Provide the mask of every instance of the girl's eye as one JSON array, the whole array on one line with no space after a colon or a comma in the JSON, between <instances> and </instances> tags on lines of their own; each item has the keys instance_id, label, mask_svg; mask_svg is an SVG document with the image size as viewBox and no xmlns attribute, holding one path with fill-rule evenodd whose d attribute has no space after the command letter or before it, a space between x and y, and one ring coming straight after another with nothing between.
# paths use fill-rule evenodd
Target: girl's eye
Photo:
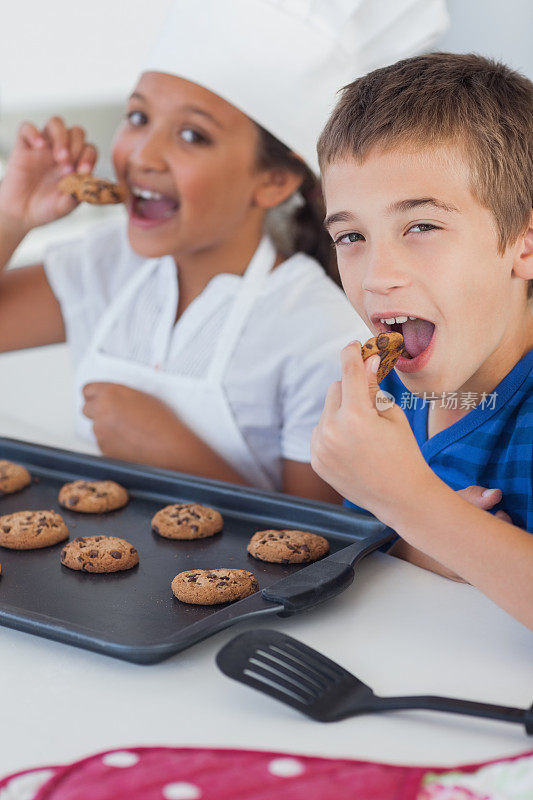
<instances>
[{"instance_id":1,"label":"girl's eye","mask_svg":"<svg viewBox=\"0 0 533 800\"><path fill-rule=\"evenodd\" d=\"M186 142L190 144L207 144L210 142L205 135L199 133L197 130L190 128L185 128L180 131L180 135L182 139Z\"/></svg>"},{"instance_id":2,"label":"girl's eye","mask_svg":"<svg viewBox=\"0 0 533 800\"><path fill-rule=\"evenodd\" d=\"M409 228L408 232L413 231L422 233L434 230L439 230L439 227L432 224L426 223L417 223Z\"/></svg>"},{"instance_id":3,"label":"girl's eye","mask_svg":"<svg viewBox=\"0 0 533 800\"><path fill-rule=\"evenodd\" d=\"M364 241L364 237L360 233L354 232L350 232L339 237L334 241L334 245L337 246L346 245L360 241Z\"/></svg>"},{"instance_id":4,"label":"girl's eye","mask_svg":"<svg viewBox=\"0 0 533 800\"><path fill-rule=\"evenodd\" d=\"M126 116L130 124L136 127L147 123L147 115L143 112L136 110L127 113Z\"/></svg>"}]
</instances>

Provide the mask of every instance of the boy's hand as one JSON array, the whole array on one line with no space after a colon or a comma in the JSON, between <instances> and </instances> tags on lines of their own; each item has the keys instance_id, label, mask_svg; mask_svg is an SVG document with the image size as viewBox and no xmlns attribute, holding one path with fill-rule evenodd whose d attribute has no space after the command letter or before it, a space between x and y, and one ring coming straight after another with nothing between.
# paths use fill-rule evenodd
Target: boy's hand
<instances>
[{"instance_id":1,"label":"boy's hand","mask_svg":"<svg viewBox=\"0 0 533 800\"><path fill-rule=\"evenodd\" d=\"M406 417L399 407L387 401L387 395L379 390L376 377L380 357L374 356L363 363L360 342L353 342L341 351L342 380L333 384L328 391L323 412L317 426L313 432L311 446L311 463L314 470L343 496L355 504L365 508L394 528L395 514L406 504L412 504L416 497L423 499L425 482L435 476L424 460Z\"/></svg>"},{"instance_id":2,"label":"boy's hand","mask_svg":"<svg viewBox=\"0 0 533 800\"><path fill-rule=\"evenodd\" d=\"M77 126L68 129L60 117L52 117L40 131L32 123L24 122L19 128L15 144L7 164L5 176L0 184L0 222L16 229L22 237L33 228L55 220L67 214L75 208L77 203L73 198L58 191L57 184L64 175L74 171L91 173L98 157L94 146L86 141L84 129Z\"/></svg>"},{"instance_id":3,"label":"boy's hand","mask_svg":"<svg viewBox=\"0 0 533 800\"><path fill-rule=\"evenodd\" d=\"M149 464L165 465L172 456L174 438L169 434L181 424L170 408L157 398L124 385L104 382L95 382L86 385L83 390L85 401L83 409L84 415L93 420L93 429L100 449L104 455L119 459Z\"/></svg>"},{"instance_id":4,"label":"boy's hand","mask_svg":"<svg viewBox=\"0 0 533 800\"><path fill-rule=\"evenodd\" d=\"M500 489L496 488L488 489L481 486L473 485L457 491L457 494L461 495L466 500L480 509L489 511L502 500L502 493ZM499 510L493 515L504 520L509 523L513 524L510 516L502 510Z\"/></svg>"}]
</instances>

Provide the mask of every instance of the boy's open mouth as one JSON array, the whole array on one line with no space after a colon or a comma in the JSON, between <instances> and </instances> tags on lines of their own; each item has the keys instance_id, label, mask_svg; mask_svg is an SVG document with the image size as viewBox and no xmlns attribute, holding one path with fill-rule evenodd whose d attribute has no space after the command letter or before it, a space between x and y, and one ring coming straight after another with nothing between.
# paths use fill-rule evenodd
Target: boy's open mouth
<instances>
[{"instance_id":1,"label":"boy's open mouth","mask_svg":"<svg viewBox=\"0 0 533 800\"><path fill-rule=\"evenodd\" d=\"M412 316L402 315L391 317L379 317L372 314L372 321L379 333L390 331L395 331L401 333L404 338L404 344L409 358L413 360L422 354L428 347L433 337L436 325L428 320Z\"/></svg>"},{"instance_id":2,"label":"boy's open mouth","mask_svg":"<svg viewBox=\"0 0 533 800\"><path fill-rule=\"evenodd\" d=\"M132 185L131 190L131 213L138 218L155 221L163 221L171 217L179 208L179 201L175 198L150 190Z\"/></svg>"}]
</instances>

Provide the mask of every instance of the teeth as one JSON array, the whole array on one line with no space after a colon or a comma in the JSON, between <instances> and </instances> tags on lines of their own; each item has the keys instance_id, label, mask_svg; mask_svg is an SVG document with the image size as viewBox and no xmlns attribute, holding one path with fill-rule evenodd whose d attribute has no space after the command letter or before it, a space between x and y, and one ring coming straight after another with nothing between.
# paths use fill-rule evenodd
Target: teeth
<instances>
[{"instance_id":1,"label":"teeth","mask_svg":"<svg viewBox=\"0 0 533 800\"><path fill-rule=\"evenodd\" d=\"M397 324L401 324L407 321L407 319L416 319L416 317L399 316L397 317L385 318L381 318L380 321L381 323L385 323L389 325Z\"/></svg>"},{"instance_id":2,"label":"teeth","mask_svg":"<svg viewBox=\"0 0 533 800\"><path fill-rule=\"evenodd\" d=\"M163 195L157 192L154 192L146 189L142 189L137 187L132 187L131 192L137 197L144 199L160 200L163 199Z\"/></svg>"}]
</instances>

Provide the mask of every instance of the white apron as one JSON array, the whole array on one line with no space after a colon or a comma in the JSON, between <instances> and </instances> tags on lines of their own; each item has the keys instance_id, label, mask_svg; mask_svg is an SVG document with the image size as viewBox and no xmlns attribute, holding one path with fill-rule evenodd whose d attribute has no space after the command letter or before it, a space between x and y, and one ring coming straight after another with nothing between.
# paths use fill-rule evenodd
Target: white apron
<instances>
[{"instance_id":1,"label":"white apron","mask_svg":"<svg viewBox=\"0 0 533 800\"><path fill-rule=\"evenodd\" d=\"M92 421L83 415L83 387L89 382L110 382L125 385L157 397L168 405L185 425L214 450L249 482L256 487L269 490L275 489L272 481L250 449L235 421L222 384L227 365L236 344L268 275L275 263L276 251L270 239L263 237L246 271L222 329L206 375L201 378L171 374L152 366L148 366L101 352L100 347L116 320L126 311L131 300L158 264L159 259L151 259L131 278L100 318L90 344L75 373L76 430L83 438L95 441ZM155 363L163 363L168 342L165 338L156 348Z\"/></svg>"}]
</instances>

